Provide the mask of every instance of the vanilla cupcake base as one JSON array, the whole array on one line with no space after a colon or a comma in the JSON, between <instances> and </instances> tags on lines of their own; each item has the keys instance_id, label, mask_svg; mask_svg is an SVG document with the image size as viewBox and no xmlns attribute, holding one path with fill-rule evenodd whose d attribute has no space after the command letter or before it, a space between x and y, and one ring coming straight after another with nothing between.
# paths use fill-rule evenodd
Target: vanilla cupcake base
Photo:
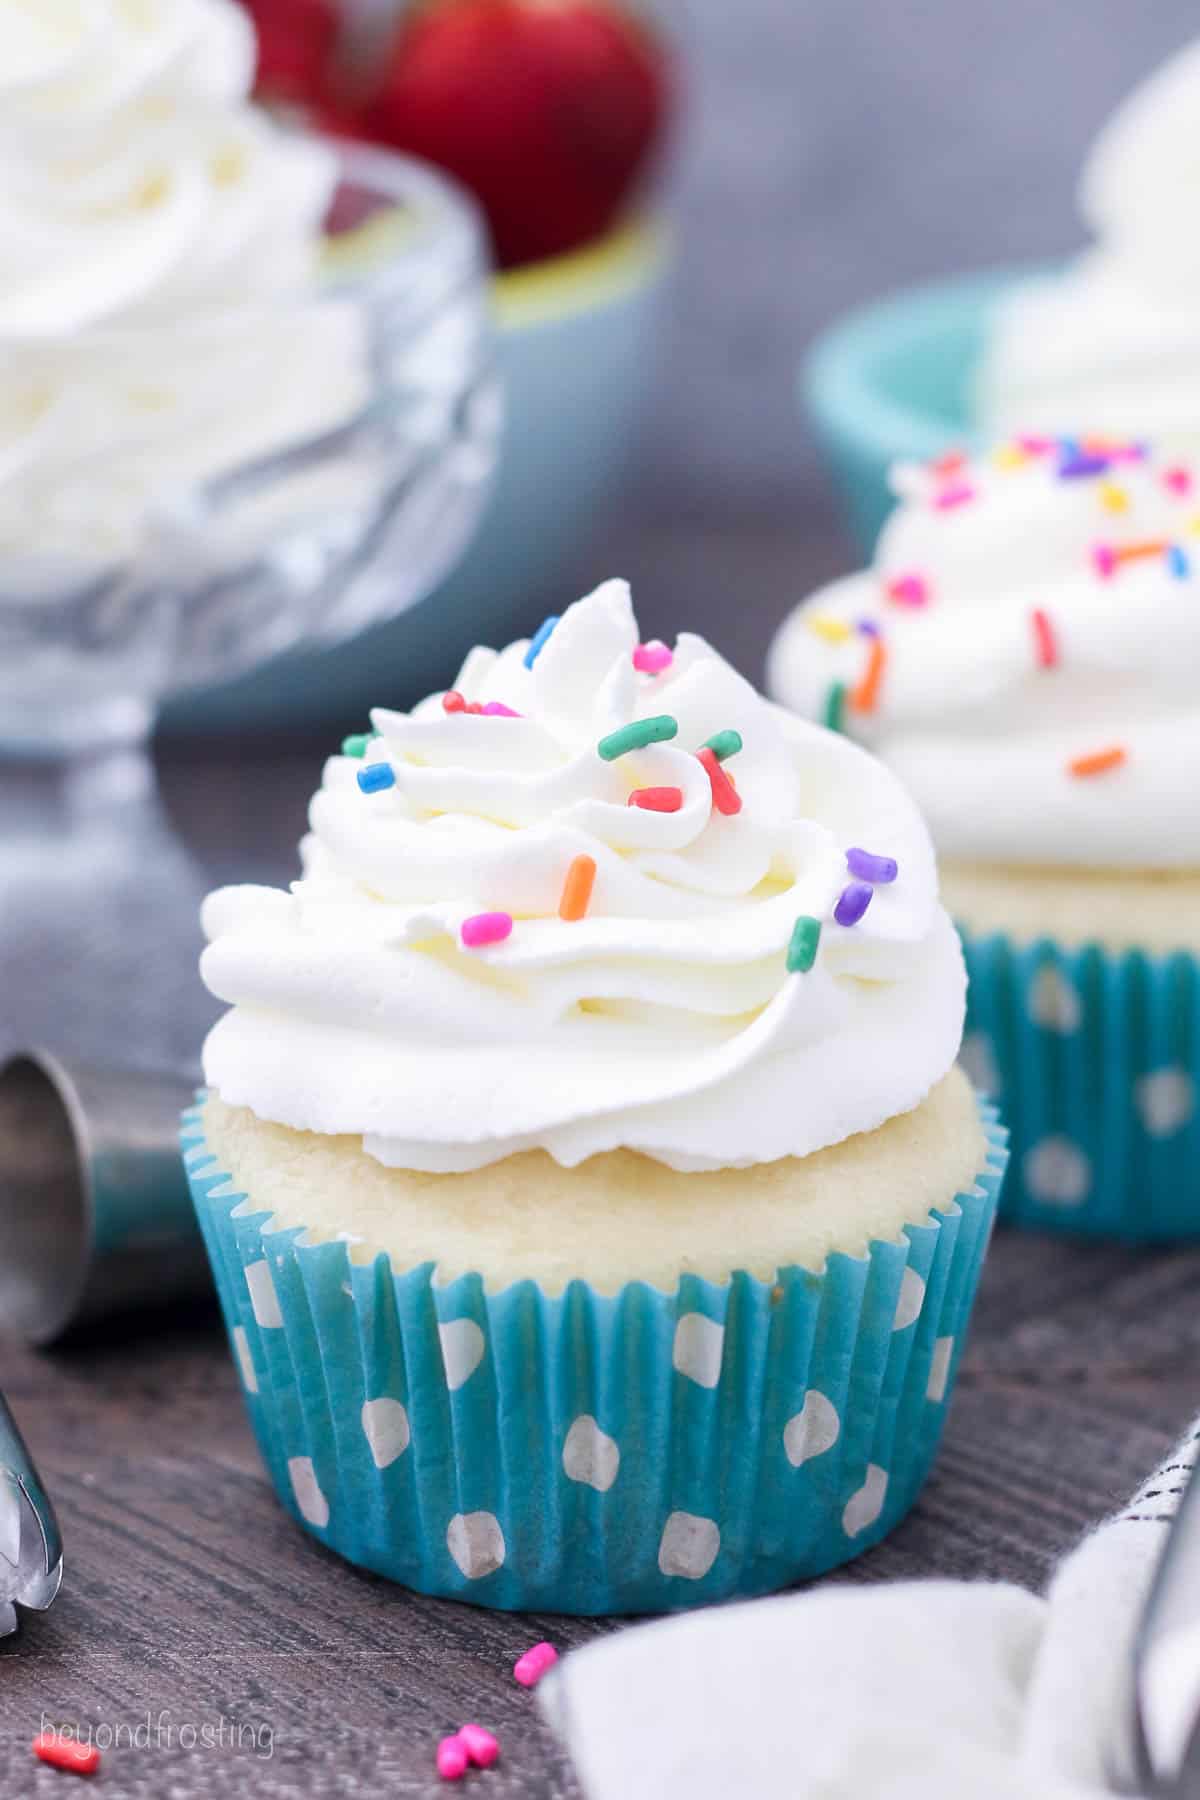
<instances>
[{"instance_id":1,"label":"vanilla cupcake base","mask_svg":"<svg viewBox=\"0 0 1200 1800\"><path fill-rule=\"evenodd\" d=\"M210 1100L184 1116L184 1157L255 1432L282 1502L315 1537L353 1562L422 1591L500 1608L599 1614L656 1611L765 1592L820 1574L875 1544L913 1505L937 1449L996 1205L1006 1149L993 1112L972 1113L968 1089L955 1075L909 1117L822 1155L788 1170L784 1203L780 1171L657 1177L645 1229L626 1242L645 1162L619 1157L564 1171L546 1159L512 1158L502 1188L479 1176L431 1178L368 1170L355 1147L283 1133ZM691 1265L727 1270L746 1245L771 1278L740 1270L714 1281ZM333 1235L357 1224L388 1243L388 1253ZM622 1252L664 1283L618 1277Z\"/></svg>"},{"instance_id":2,"label":"vanilla cupcake base","mask_svg":"<svg viewBox=\"0 0 1200 1800\"><path fill-rule=\"evenodd\" d=\"M987 865L944 860L939 864L943 902L959 924L978 936L1003 934L1016 944L1027 945L1047 938L1070 950L1094 943L1115 954L1136 948L1159 956L1184 949L1200 957L1200 871L1100 870Z\"/></svg>"}]
</instances>

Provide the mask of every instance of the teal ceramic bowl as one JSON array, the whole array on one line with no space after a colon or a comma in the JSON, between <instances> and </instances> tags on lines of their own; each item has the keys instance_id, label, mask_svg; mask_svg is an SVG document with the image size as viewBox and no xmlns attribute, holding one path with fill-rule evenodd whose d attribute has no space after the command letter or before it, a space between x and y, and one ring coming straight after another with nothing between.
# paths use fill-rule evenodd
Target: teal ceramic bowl
<instances>
[{"instance_id":1,"label":"teal ceramic bowl","mask_svg":"<svg viewBox=\"0 0 1200 1800\"><path fill-rule=\"evenodd\" d=\"M982 353L990 316L999 298L1019 282L1045 271L1027 267L976 273L901 292L849 314L817 339L800 372L800 397L829 466L857 544L868 555L893 502L887 483L887 469L897 458L932 458L952 446L971 443L974 433L970 404L971 377Z\"/></svg>"},{"instance_id":2,"label":"teal ceramic bowl","mask_svg":"<svg viewBox=\"0 0 1200 1800\"><path fill-rule=\"evenodd\" d=\"M667 262L667 235L655 224L640 221L585 250L499 276L494 284L500 370L505 392L505 427L495 484L479 529L461 564L433 595L400 616L342 644L277 659L224 688L192 690L165 709L166 731L207 732L284 729L321 723L349 731L372 704L404 705L450 680L470 644L503 643L535 625L548 609L558 576L617 492L628 462L640 399L648 377L657 309Z\"/></svg>"}]
</instances>

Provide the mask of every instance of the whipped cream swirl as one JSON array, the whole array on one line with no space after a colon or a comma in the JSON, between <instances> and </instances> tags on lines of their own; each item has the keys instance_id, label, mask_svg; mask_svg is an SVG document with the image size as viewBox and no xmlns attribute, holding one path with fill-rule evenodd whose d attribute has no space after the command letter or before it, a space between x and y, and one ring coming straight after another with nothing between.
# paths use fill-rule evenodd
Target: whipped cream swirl
<instances>
[{"instance_id":1,"label":"whipped cream swirl","mask_svg":"<svg viewBox=\"0 0 1200 1800\"><path fill-rule=\"evenodd\" d=\"M901 467L893 477L903 501L883 528L873 569L827 587L791 616L772 645L769 689L786 704L811 717L836 709L845 728L880 753L917 798L941 856L980 863L1169 870L1200 868L1200 819L1193 790L1200 761L1200 483L1189 465L1114 441L1060 441L1026 437L970 463L952 457L930 467Z\"/></svg>"},{"instance_id":2,"label":"whipped cream swirl","mask_svg":"<svg viewBox=\"0 0 1200 1800\"><path fill-rule=\"evenodd\" d=\"M1095 243L1060 273L1021 285L998 306L975 385L975 411L988 434L1022 428L1062 432L1085 424L1091 430L1134 436L1147 433L1181 446L1200 445L1200 245L1187 227L1200 170L1200 42L1192 42L1128 95L1097 137L1082 168L1078 207Z\"/></svg>"},{"instance_id":3,"label":"whipped cream swirl","mask_svg":"<svg viewBox=\"0 0 1200 1800\"><path fill-rule=\"evenodd\" d=\"M311 286L336 169L328 150L280 129L247 102L257 57L252 27L234 0L0 0L0 553L104 556L130 547L149 497L323 430L360 405L363 379L358 334L343 314L282 305Z\"/></svg>"},{"instance_id":4,"label":"whipped cream swirl","mask_svg":"<svg viewBox=\"0 0 1200 1800\"><path fill-rule=\"evenodd\" d=\"M634 667L638 635L626 584L611 581L564 613L535 657L526 642L470 653L455 686L467 703L499 703L520 717L448 710L436 695L406 714L376 709L365 761L333 756L312 804L302 879L287 893L258 888L221 889L206 902L203 977L214 994L232 1005L205 1044L205 1076L226 1101L293 1128L354 1135L384 1164L429 1171L464 1170L539 1146L565 1165L623 1146L685 1170L735 1166L806 1154L917 1106L957 1056L965 982L956 936L938 900L933 852L921 819L892 774L846 739L788 718L769 705L701 639L684 633L659 674ZM858 923L837 924L852 849L896 860L898 876L874 886ZM735 782L741 811L721 813L699 747L731 731L742 744L721 766ZM605 760L597 744L633 722L667 715L677 735ZM596 865L585 916L559 917L564 882L580 856ZM463 924L496 911L513 918L503 941L468 949ZM643 789L678 789L676 811L645 810L628 796ZM383 764L395 781L383 791L365 793L358 779ZM798 918L808 921L808 956L788 958Z\"/></svg>"}]
</instances>

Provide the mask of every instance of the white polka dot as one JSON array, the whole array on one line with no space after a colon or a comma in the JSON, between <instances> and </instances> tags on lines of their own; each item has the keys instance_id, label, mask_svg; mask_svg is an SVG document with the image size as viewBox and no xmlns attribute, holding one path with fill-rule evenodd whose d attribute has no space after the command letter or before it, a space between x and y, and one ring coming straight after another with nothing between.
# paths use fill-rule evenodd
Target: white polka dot
<instances>
[{"instance_id":1,"label":"white polka dot","mask_svg":"<svg viewBox=\"0 0 1200 1800\"><path fill-rule=\"evenodd\" d=\"M1135 1104L1148 1134L1156 1138L1172 1136L1191 1122L1196 1111L1196 1092L1194 1079L1182 1068L1172 1066L1148 1073L1136 1081L1134 1092Z\"/></svg>"},{"instance_id":2,"label":"white polka dot","mask_svg":"<svg viewBox=\"0 0 1200 1800\"><path fill-rule=\"evenodd\" d=\"M715 1521L683 1511L675 1511L669 1515L661 1537L657 1565L664 1576L698 1580L708 1573L719 1553L720 1533Z\"/></svg>"},{"instance_id":3,"label":"white polka dot","mask_svg":"<svg viewBox=\"0 0 1200 1800\"><path fill-rule=\"evenodd\" d=\"M842 1526L846 1536L853 1537L859 1535L877 1521L883 1509L888 1483L888 1473L878 1465L870 1464L867 1469L865 1483L849 1500L843 1512Z\"/></svg>"},{"instance_id":4,"label":"white polka dot","mask_svg":"<svg viewBox=\"0 0 1200 1800\"><path fill-rule=\"evenodd\" d=\"M462 1318L439 1324L438 1329L447 1384L451 1391L458 1389L469 1379L481 1362L485 1351L485 1340L482 1330L473 1319Z\"/></svg>"},{"instance_id":5,"label":"white polka dot","mask_svg":"<svg viewBox=\"0 0 1200 1800\"><path fill-rule=\"evenodd\" d=\"M717 1387L720 1377L724 1337L724 1327L696 1311L682 1315L677 1323L673 1347L673 1365L676 1370L703 1387L712 1388Z\"/></svg>"},{"instance_id":6,"label":"white polka dot","mask_svg":"<svg viewBox=\"0 0 1200 1800\"><path fill-rule=\"evenodd\" d=\"M501 1527L494 1514L485 1511L454 1515L447 1529L447 1548L464 1576L473 1580L485 1577L501 1567L505 1561L506 1547Z\"/></svg>"},{"instance_id":7,"label":"white polka dot","mask_svg":"<svg viewBox=\"0 0 1200 1800\"><path fill-rule=\"evenodd\" d=\"M1039 969L1030 987L1028 1001L1029 1013L1034 1022L1048 1030L1067 1035L1078 1031L1082 1018L1082 1004L1078 992L1057 966L1048 963Z\"/></svg>"},{"instance_id":8,"label":"white polka dot","mask_svg":"<svg viewBox=\"0 0 1200 1800\"><path fill-rule=\"evenodd\" d=\"M266 1260L259 1260L245 1267L245 1276L255 1320L261 1328L282 1328L283 1320L269 1265Z\"/></svg>"},{"instance_id":9,"label":"white polka dot","mask_svg":"<svg viewBox=\"0 0 1200 1800\"><path fill-rule=\"evenodd\" d=\"M836 1442L840 1432L840 1421L834 1405L825 1395L814 1389L806 1393L802 1409L790 1419L784 1429L783 1438L786 1455L793 1467L800 1467L804 1462L829 1450Z\"/></svg>"},{"instance_id":10,"label":"white polka dot","mask_svg":"<svg viewBox=\"0 0 1200 1800\"><path fill-rule=\"evenodd\" d=\"M288 1473L297 1505L304 1519L317 1528L323 1528L329 1523L330 1511L329 1505L319 1486L312 1461L309 1457L295 1457L288 1460Z\"/></svg>"},{"instance_id":11,"label":"white polka dot","mask_svg":"<svg viewBox=\"0 0 1200 1800\"><path fill-rule=\"evenodd\" d=\"M974 1085L984 1093L994 1097L999 1094L1001 1084L992 1041L984 1031L974 1031L964 1037L960 1051L960 1063Z\"/></svg>"},{"instance_id":12,"label":"white polka dot","mask_svg":"<svg viewBox=\"0 0 1200 1800\"><path fill-rule=\"evenodd\" d=\"M407 1411L402 1403L389 1396L365 1401L361 1410L361 1424L377 1467L383 1470L403 1454L410 1442L410 1429Z\"/></svg>"},{"instance_id":13,"label":"white polka dot","mask_svg":"<svg viewBox=\"0 0 1200 1800\"><path fill-rule=\"evenodd\" d=\"M615 1482L619 1470L620 1452L616 1441L602 1430L592 1415L581 1415L574 1420L566 1436L562 1456L564 1471L569 1480L589 1485L600 1492L606 1492Z\"/></svg>"},{"instance_id":14,"label":"white polka dot","mask_svg":"<svg viewBox=\"0 0 1200 1800\"><path fill-rule=\"evenodd\" d=\"M953 1335L936 1338L931 1359L926 1394L927 1399L939 1404L945 1398L955 1341Z\"/></svg>"},{"instance_id":15,"label":"white polka dot","mask_svg":"<svg viewBox=\"0 0 1200 1800\"><path fill-rule=\"evenodd\" d=\"M244 1327L239 1325L234 1327L231 1335L244 1386L251 1393L258 1393L258 1382L248 1337Z\"/></svg>"},{"instance_id":16,"label":"white polka dot","mask_svg":"<svg viewBox=\"0 0 1200 1800\"><path fill-rule=\"evenodd\" d=\"M925 1281L913 1267L907 1266L903 1273L892 1326L893 1331L899 1331L907 1328L919 1317L924 1301L926 1290Z\"/></svg>"},{"instance_id":17,"label":"white polka dot","mask_svg":"<svg viewBox=\"0 0 1200 1800\"><path fill-rule=\"evenodd\" d=\"M1082 1204L1090 1192L1092 1176L1090 1162L1082 1150L1063 1135L1053 1135L1042 1140L1026 1152L1023 1162L1025 1186L1034 1197L1044 1203L1069 1207Z\"/></svg>"}]
</instances>

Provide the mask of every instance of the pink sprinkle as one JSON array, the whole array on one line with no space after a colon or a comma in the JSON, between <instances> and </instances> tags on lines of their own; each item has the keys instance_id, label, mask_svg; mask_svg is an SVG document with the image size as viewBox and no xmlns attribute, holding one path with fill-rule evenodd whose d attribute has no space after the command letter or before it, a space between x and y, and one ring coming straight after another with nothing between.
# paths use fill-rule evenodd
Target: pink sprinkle
<instances>
[{"instance_id":1,"label":"pink sprinkle","mask_svg":"<svg viewBox=\"0 0 1200 1800\"><path fill-rule=\"evenodd\" d=\"M1109 579L1115 571L1117 560L1114 548L1107 544L1096 544L1092 550L1092 561L1098 573L1102 579Z\"/></svg>"},{"instance_id":2,"label":"pink sprinkle","mask_svg":"<svg viewBox=\"0 0 1200 1800\"><path fill-rule=\"evenodd\" d=\"M460 1736L448 1736L439 1742L436 1754L436 1767L439 1775L443 1780L457 1781L465 1775L470 1760L467 1749Z\"/></svg>"},{"instance_id":3,"label":"pink sprinkle","mask_svg":"<svg viewBox=\"0 0 1200 1800\"><path fill-rule=\"evenodd\" d=\"M967 503L975 498L975 488L968 483L957 483L943 489L934 497L933 506L939 510L949 510Z\"/></svg>"},{"instance_id":4,"label":"pink sprinkle","mask_svg":"<svg viewBox=\"0 0 1200 1800\"><path fill-rule=\"evenodd\" d=\"M633 666L640 672L651 674L660 674L673 663L673 652L666 644L658 640L653 640L636 646L632 656Z\"/></svg>"},{"instance_id":5,"label":"pink sprinkle","mask_svg":"<svg viewBox=\"0 0 1200 1800\"><path fill-rule=\"evenodd\" d=\"M477 1724L470 1723L461 1726L457 1735L459 1742L463 1745L472 1764L480 1768L491 1767L497 1760L500 1753L499 1740L489 1731Z\"/></svg>"},{"instance_id":6,"label":"pink sprinkle","mask_svg":"<svg viewBox=\"0 0 1200 1800\"><path fill-rule=\"evenodd\" d=\"M509 937L513 928L513 919L508 913L496 911L474 915L464 920L461 929L461 940L465 947L478 948L501 942Z\"/></svg>"},{"instance_id":7,"label":"pink sprinkle","mask_svg":"<svg viewBox=\"0 0 1200 1800\"><path fill-rule=\"evenodd\" d=\"M519 1684L526 1687L534 1687L558 1659L558 1653L550 1643L543 1641L534 1645L519 1658L513 1669L514 1677Z\"/></svg>"},{"instance_id":8,"label":"pink sprinkle","mask_svg":"<svg viewBox=\"0 0 1200 1800\"><path fill-rule=\"evenodd\" d=\"M1030 456L1036 456L1048 453L1054 446L1054 440L1044 436L1028 434L1021 434L1016 437L1016 443L1020 449Z\"/></svg>"},{"instance_id":9,"label":"pink sprinkle","mask_svg":"<svg viewBox=\"0 0 1200 1800\"><path fill-rule=\"evenodd\" d=\"M483 705L482 712L484 716L499 716L513 718L518 718L524 716L503 703L496 701L491 701Z\"/></svg>"},{"instance_id":10,"label":"pink sprinkle","mask_svg":"<svg viewBox=\"0 0 1200 1800\"><path fill-rule=\"evenodd\" d=\"M1170 491L1181 496L1189 494L1193 487L1193 479L1189 470L1181 466L1175 466L1163 472L1162 478L1164 486Z\"/></svg>"},{"instance_id":11,"label":"pink sprinkle","mask_svg":"<svg viewBox=\"0 0 1200 1800\"><path fill-rule=\"evenodd\" d=\"M885 591L888 598L897 603L917 607L926 605L929 598L929 584L923 576L915 573L898 575L886 582Z\"/></svg>"}]
</instances>

